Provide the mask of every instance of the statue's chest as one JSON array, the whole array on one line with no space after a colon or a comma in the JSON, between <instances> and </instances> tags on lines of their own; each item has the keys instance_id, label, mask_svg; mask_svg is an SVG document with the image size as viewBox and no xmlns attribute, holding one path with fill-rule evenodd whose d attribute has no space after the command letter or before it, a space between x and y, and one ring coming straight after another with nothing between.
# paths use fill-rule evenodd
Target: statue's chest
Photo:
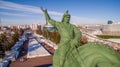
<instances>
[{"instance_id":1,"label":"statue's chest","mask_svg":"<svg viewBox=\"0 0 120 67\"><path fill-rule=\"evenodd\" d=\"M59 31L62 32L62 31L65 32L71 32L73 29L71 25L62 24L59 28Z\"/></svg>"}]
</instances>

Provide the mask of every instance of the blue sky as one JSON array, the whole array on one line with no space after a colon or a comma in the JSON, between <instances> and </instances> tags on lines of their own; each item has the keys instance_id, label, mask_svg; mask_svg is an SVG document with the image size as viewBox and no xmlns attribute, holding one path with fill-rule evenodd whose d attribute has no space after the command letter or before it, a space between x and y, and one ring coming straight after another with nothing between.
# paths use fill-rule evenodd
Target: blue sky
<instances>
[{"instance_id":1,"label":"blue sky","mask_svg":"<svg viewBox=\"0 0 120 67\"><path fill-rule=\"evenodd\" d=\"M62 16L66 10L69 10L69 12L71 15L71 23L80 24L103 24L107 23L108 20L111 20L115 22L119 22L120 20L120 0L0 0L0 16L2 23L2 25L12 25L25 24L29 24L40 23L44 24L45 22L45 18L41 10L40 9L41 6L47 9L51 17L52 18L58 21L61 21L62 17Z\"/></svg>"}]
</instances>

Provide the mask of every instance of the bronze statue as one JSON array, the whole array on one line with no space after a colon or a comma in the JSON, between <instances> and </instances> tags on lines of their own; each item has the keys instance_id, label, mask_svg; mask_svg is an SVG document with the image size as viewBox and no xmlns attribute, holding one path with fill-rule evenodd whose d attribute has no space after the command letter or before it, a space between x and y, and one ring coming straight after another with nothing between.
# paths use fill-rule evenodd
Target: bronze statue
<instances>
[{"instance_id":1,"label":"bronze statue","mask_svg":"<svg viewBox=\"0 0 120 67\"><path fill-rule=\"evenodd\" d=\"M96 43L89 43L85 45L81 46L78 47L78 42L81 36L81 32L80 31L76 26L69 23L71 15L67 13L69 12L67 11L66 11L61 22L56 21L50 18L50 17L46 9L41 8L41 9L44 13L46 18L49 23L57 28L60 34L61 40L60 38L60 43L58 44L58 48L55 52L53 58L53 67L97 67L95 66L102 67L120 67L120 54L107 46L102 44Z\"/></svg>"}]
</instances>

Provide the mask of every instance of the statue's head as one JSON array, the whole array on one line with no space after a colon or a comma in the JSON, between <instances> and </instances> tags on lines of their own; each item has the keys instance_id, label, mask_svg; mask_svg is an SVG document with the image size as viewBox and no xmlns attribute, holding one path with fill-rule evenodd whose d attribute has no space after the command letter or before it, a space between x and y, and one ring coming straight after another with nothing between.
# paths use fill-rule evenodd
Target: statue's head
<instances>
[{"instance_id":1,"label":"statue's head","mask_svg":"<svg viewBox=\"0 0 120 67\"><path fill-rule=\"evenodd\" d=\"M68 9L64 14L62 20L62 22L67 23L69 23L70 19L71 15L70 17L70 14L68 14Z\"/></svg>"}]
</instances>

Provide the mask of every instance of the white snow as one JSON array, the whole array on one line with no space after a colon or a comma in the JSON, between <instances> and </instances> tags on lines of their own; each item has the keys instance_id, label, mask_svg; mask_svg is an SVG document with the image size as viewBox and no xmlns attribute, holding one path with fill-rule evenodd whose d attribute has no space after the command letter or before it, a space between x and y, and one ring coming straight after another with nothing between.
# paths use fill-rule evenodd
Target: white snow
<instances>
[{"instance_id":1,"label":"white snow","mask_svg":"<svg viewBox=\"0 0 120 67\"><path fill-rule=\"evenodd\" d=\"M51 54L40 44L39 44L37 40L33 38L34 39L30 39L29 42L28 49L27 58L31 58L36 57L47 56Z\"/></svg>"}]
</instances>

